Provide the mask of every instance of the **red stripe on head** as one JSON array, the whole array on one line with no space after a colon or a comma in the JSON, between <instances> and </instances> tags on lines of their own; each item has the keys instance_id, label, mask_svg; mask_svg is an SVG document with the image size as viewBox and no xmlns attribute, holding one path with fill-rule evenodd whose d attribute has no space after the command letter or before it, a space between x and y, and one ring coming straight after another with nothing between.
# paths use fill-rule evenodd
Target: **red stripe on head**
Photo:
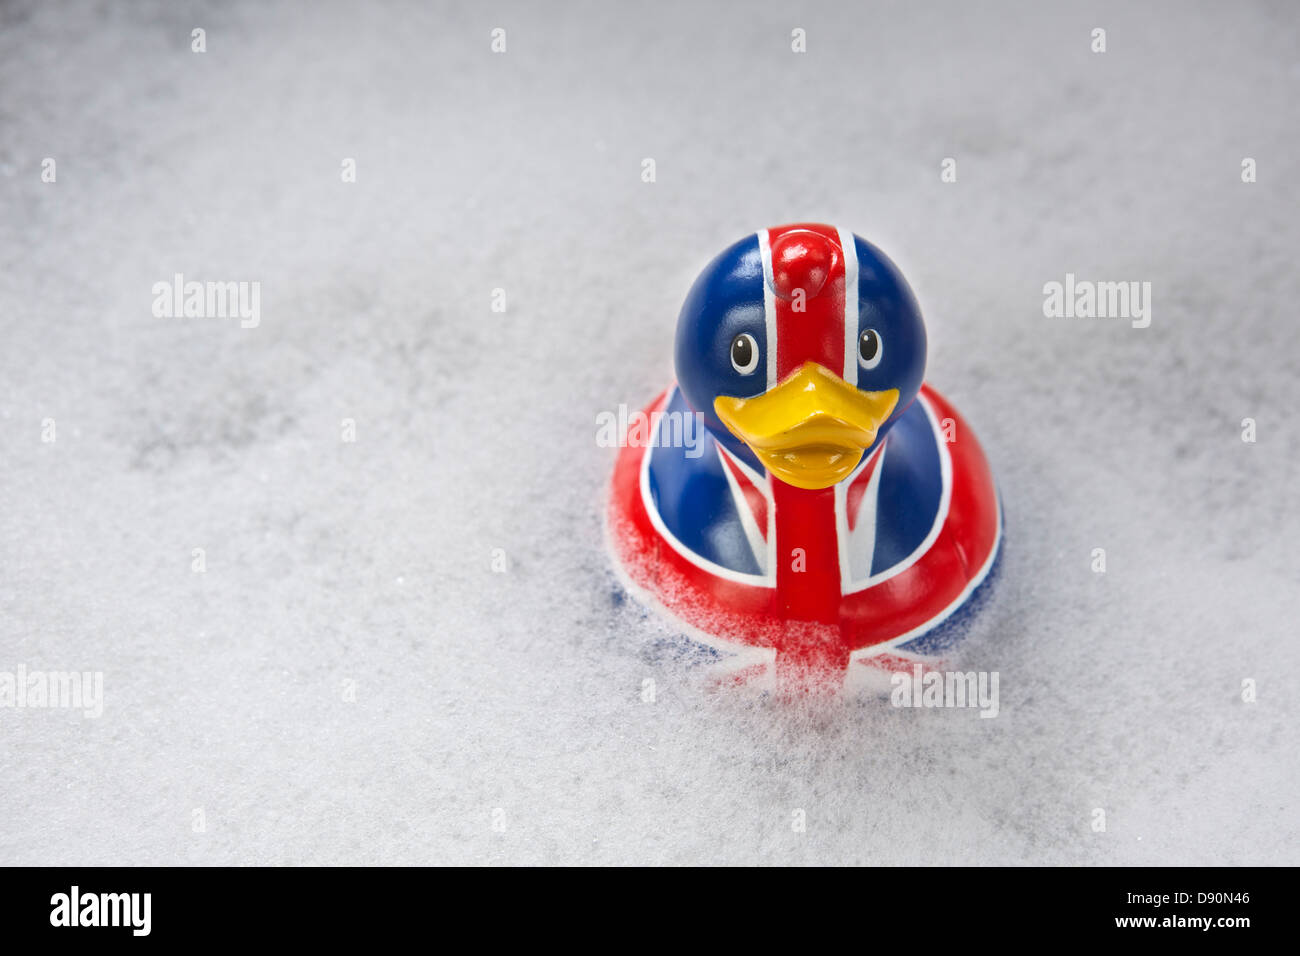
<instances>
[{"instance_id":1,"label":"red stripe on head","mask_svg":"<svg viewBox=\"0 0 1300 956\"><path fill-rule=\"evenodd\" d=\"M833 227L817 224L797 224L769 230L777 339L777 381L782 380L808 361L820 364L838 375L844 367L845 264L837 230Z\"/></svg>"}]
</instances>

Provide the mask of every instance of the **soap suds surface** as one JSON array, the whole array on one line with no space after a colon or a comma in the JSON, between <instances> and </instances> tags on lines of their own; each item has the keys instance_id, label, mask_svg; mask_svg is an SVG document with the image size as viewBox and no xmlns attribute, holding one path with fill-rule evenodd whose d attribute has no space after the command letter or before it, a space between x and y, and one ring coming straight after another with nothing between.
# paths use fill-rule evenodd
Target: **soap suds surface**
<instances>
[{"instance_id":1,"label":"soap suds surface","mask_svg":"<svg viewBox=\"0 0 1300 956\"><path fill-rule=\"evenodd\" d=\"M0 708L0 864L472 863L1297 864L1297 456L1300 157L1294 123L1297 11L1284 4L1097 4L1064 12L1035 4L603 6L326 4L268 10L255 3L61 7L19 1L0 12L0 669L103 672L103 716L33 706ZM798 220L840 222L881 246L908 276L928 320L931 380L978 431L1005 501L1007 541L996 589L972 628L960 665L1000 674L1000 713L894 708L878 697L796 705L701 688L672 626L620 595L601 534L614 451L595 444L598 413L642 406L669 382L675 314L698 269L747 230ZM1044 318L1042 287L1066 276L1152 283L1152 322ZM261 283L260 322L154 317L152 285L175 276ZM1093 27L1107 29L1107 53L1090 52ZM1258 182L1241 182L1242 158L1257 160ZM807 30L807 53L790 52L793 28ZM944 157L957 160L957 182L939 181ZM506 29L506 53L491 53L492 28ZM190 52L193 28L206 30L206 53Z\"/></svg>"}]
</instances>

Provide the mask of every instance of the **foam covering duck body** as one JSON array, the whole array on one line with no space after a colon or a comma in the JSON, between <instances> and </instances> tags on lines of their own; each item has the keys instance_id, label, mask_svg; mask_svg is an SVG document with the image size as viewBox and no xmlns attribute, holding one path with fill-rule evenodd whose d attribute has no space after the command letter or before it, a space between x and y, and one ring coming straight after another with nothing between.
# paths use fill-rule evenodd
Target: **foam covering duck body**
<instances>
[{"instance_id":1,"label":"foam covering duck body","mask_svg":"<svg viewBox=\"0 0 1300 956\"><path fill-rule=\"evenodd\" d=\"M677 381L645 409L656 427L649 442L628 443L619 450L607 518L610 543L627 586L644 601L669 613L718 660L714 669L726 681L851 680L861 665L887 671L942 661L997 560L1002 536L1002 510L986 458L971 429L945 399L923 382L928 338L917 301L898 269L880 249L844 229L809 222L764 230L737 241L706 266L687 296L678 320L675 359ZM684 416L703 424L708 438L692 446L681 440Z\"/></svg>"}]
</instances>

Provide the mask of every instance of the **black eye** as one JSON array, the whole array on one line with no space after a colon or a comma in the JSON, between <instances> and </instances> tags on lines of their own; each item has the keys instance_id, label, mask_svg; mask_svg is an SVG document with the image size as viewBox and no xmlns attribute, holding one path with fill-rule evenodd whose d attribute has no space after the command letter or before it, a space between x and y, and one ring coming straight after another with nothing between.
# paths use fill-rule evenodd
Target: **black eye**
<instances>
[{"instance_id":1,"label":"black eye","mask_svg":"<svg viewBox=\"0 0 1300 956\"><path fill-rule=\"evenodd\" d=\"M743 375L747 375L753 372L757 367L759 353L757 344L753 336L747 333L741 333L734 338L731 344L730 354L732 364L736 371Z\"/></svg>"},{"instance_id":2,"label":"black eye","mask_svg":"<svg viewBox=\"0 0 1300 956\"><path fill-rule=\"evenodd\" d=\"M881 360L883 353L883 344L879 335L873 328L863 331L859 339L859 360L861 367L868 370L876 367Z\"/></svg>"}]
</instances>

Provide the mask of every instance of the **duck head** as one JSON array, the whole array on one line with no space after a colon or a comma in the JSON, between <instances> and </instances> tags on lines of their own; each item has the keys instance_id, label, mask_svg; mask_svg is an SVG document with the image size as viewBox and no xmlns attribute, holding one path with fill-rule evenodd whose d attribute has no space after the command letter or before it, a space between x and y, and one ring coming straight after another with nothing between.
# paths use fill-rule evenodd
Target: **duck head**
<instances>
[{"instance_id":1,"label":"duck head","mask_svg":"<svg viewBox=\"0 0 1300 956\"><path fill-rule=\"evenodd\" d=\"M866 454L874 450L915 397L923 381L927 336L916 299L895 264L878 248L845 230L818 224L795 224L762 231L731 246L705 267L688 294L679 317L675 349L676 375L684 397L719 442L743 460L764 467L780 481L804 489L824 489L848 477Z\"/></svg>"}]
</instances>

